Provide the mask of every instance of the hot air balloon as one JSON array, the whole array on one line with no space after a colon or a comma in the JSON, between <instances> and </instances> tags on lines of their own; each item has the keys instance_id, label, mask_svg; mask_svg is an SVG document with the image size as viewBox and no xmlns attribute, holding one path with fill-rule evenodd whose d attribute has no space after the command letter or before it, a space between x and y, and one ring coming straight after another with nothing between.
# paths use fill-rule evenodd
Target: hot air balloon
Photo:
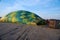
<instances>
[{"instance_id":1,"label":"hot air balloon","mask_svg":"<svg viewBox=\"0 0 60 40\"><path fill-rule=\"evenodd\" d=\"M1 19L5 22L9 22L14 23L27 24L31 24L38 25L36 24L40 25L38 24L44 24L45 22L46 21L37 15L35 13L23 10L18 10L20 11L15 11L8 14L3 18Z\"/></svg>"}]
</instances>

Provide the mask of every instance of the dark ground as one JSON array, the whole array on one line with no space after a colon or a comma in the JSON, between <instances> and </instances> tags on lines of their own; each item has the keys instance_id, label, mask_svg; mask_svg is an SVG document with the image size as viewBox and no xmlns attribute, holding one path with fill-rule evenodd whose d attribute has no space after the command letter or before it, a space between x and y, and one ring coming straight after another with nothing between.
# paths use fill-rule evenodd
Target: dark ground
<instances>
[{"instance_id":1,"label":"dark ground","mask_svg":"<svg viewBox=\"0 0 60 40\"><path fill-rule=\"evenodd\" d=\"M9 23L0 23L0 40L60 40L60 29L55 29L49 28L46 26L33 26L29 25L31 26L27 25L22 25Z\"/></svg>"}]
</instances>

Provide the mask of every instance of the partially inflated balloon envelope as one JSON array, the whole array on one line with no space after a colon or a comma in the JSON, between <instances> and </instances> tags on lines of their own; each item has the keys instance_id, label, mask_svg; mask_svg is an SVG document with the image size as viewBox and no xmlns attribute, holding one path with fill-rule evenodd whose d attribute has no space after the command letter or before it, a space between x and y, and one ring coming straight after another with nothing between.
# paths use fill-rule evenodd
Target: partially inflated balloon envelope
<instances>
[{"instance_id":1,"label":"partially inflated balloon envelope","mask_svg":"<svg viewBox=\"0 0 60 40\"><path fill-rule=\"evenodd\" d=\"M10 13L4 17L1 18L1 20L3 20L5 22L10 22L14 23L27 24L36 24L40 23L40 24L44 22L43 20L45 19L43 19L37 15L31 12L23 10L18 10L20 11L15 11Z\"/></svg>"}]
</instances>

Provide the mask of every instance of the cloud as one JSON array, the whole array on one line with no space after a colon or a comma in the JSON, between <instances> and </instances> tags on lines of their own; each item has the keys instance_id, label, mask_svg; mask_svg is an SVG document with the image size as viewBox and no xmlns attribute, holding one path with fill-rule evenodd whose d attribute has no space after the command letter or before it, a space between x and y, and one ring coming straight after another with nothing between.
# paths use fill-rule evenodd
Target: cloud
<instances>
[{"instance_id":1,"label":"cloud","mask_svg":"<svg viewBox=\"0 0 60 40\"><path fill-rule=\"evenodd\" d=\"M36 14L45 19L60 19L60 12L56 12L55 10L55 12L51 12L50 10L50 12L46 11L42 11L39 10L35 11Z\"/></svg>"},{"instance_id":2,"label":"cloud","mask_svg":"<svg viewBox=\"0 0 60 40\"><path fill-rule=\"evenodd\" d=\"M3 16L5 16L7 14L13 11L16 11L16 10L28 10L25 7L23 7L25 5L25 6L32 6L32 5L36 5L39 2L39 0L31 0L26 2L26 0L23 1L22 3L20 0L16 0L13 2L13 5L11 3L7 3L8 5L5 4L6 5L5 8L3 9L3 11L0 12L1 15L0 16L3 14L5 14ZM33 1L35 1L34 3ZM30 3L32 3L30 4ZM6 1L6 0L5 0ZM11 1L12 1L12 0ZM9 2L9 1L8 1ZM25 4L26 3L26 4ZM9 5L10 5L10 6ZM12 5L12 6L11 5Z\"/></svg>"},{"instance_id":3,"label":"cloud","mask_svg":"<svg viewBox=\"0 0 60 40\"><path fill-rule=\"evenodd\" d=\"M50 7L49 6L52 0L41 0L40 2L40 6L46 7Z\"/></svg>"},{"instance_id":4,"label":"cloud","mask_svg":"<svg viewBox=\"0 0 60 40\"><path fill-rule=\"evenodd\" d=\"M4 16L13 11L20 10L24 10L25 8L20 4L16 3L15 2L13 6L9 6L5 7L5 9L4 10L0 12L1 13L0 17L3 13L3 17Z\"/></svg>"},{"instance_id":5,"label":"cloud","mask_svg":"<svg viewBox=\"0 0 60 40\"><path fill-rule=\"evenodd\" d=\"M3 16L9 13L10 12L18 10L27 10L33 12L42 17L47 19L48 18L59 18L60 14L59 15L60 11L60 3L59 5L60 1L58 0L17 0L11 1L13 0L9 1L5 0L5 4L4 2L0 4L2 4L2 6L1 5L0 9L1 7L0 12L1 15L0 16L4 15ZM3 5L5 7L2 7ZM2 10L3 8L3 12ZM7 2L6 3L6 1L7 1Z\"/></svg>"},{"instance_id":6,"label":"cloud","mask_svg":"<svg viewBox=\"0 0 60 40\"><path fill-rule=\"evenodd\" d=\"M28 6L33 6L37 5L40 1L41 0L20 0L22 1L17 0L17 2L23 5Z\"/></svg>"}]
</instances>

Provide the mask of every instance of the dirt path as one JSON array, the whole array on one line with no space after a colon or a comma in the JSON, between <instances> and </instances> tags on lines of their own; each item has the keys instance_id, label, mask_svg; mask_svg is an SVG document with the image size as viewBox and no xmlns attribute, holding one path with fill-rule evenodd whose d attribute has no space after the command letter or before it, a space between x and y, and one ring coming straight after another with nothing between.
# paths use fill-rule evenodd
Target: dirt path
<instances>
[{"instance_id":1,"label":"dirt path","mask_svg":"<svg viewBox=\"0 0 60 40\"><path fill-rule=\"evenodd\" d=\"M12 24L10 23L11 24L7 23L0 23L0 40L60 40L60 29L53 29L41 26L33 26L29 25L31 26L25 25Z\"/></svg>"}]
</instances>

